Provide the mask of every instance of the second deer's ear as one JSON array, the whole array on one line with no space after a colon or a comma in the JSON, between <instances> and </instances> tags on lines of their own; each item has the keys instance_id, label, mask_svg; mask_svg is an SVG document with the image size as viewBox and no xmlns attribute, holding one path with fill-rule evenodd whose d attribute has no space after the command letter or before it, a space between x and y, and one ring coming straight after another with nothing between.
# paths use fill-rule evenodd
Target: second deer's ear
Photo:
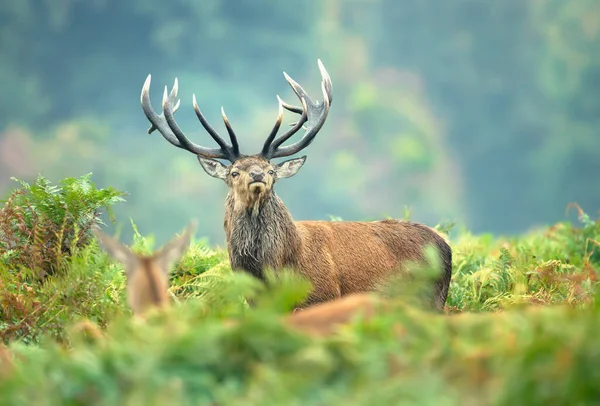
<instances>
[{"instance_id":1,"label":"second deer's ear","mask_svg":"<svg viewBox=\"0 0 600 406\"><path fill-rule=\"evenodd\" d=\"M280 163L275 166L275 170L278 178L288 178L296 175L305 162L307 156L303 156L303 157L291 159Z\"/></svg>"},{"instance_id":2,"label":"second deer's ear","mask_svg":"<svg viewBox=\"0 0 600 406\"><path fill-rule=\"evenodd\" d=\"M124 266L126 274L129 274L137 260L136 255L126 246L113 238L106 235L100 231L93 229L93 233L99 241L99 245L113 258L119 262Z\"/></svg>"},{"instance_id":3,"label":"second deer's ear","mask_svg":"<svg viewBox=\"0 0 600 406\"><path fill-rule=\"evenodd\" d=\"M207 174L211 176L225 181L227 179L228 171L228 167L224 165L220 162L214 159L206 158L202 157L198 155L199 162Z\"/></svg>"},{"instance_id":4,"label":"second deer's ear","mask_svg":"<svg viewBox=\"0 0 600 406\"><path fill-rule=\"evenodd\" d=\"M160 250L155 253L156 257L160 264L160 268L167 276L170 271L173 264L180 259L188 248L189 247L192 235L196 227L197 221L193 220L179 237L175 237L161 248Z\"/></svg>"}]
</instances>

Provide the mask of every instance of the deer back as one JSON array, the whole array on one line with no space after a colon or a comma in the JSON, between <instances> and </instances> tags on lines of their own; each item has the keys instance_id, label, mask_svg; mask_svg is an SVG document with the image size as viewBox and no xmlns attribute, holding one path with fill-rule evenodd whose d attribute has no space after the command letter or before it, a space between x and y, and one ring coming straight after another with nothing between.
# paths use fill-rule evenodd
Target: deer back
<instances>
[{"instance_id":1,"label":"deer back","mask_svg":"<svg viewBox=\"0 0 600 406\"><path fill-rule=\"evenodd\" d=\"M373 294L367 293L359 293L345 296L335 300L313 305L289 315L284 320L287 325L294 329L313 336L326 336L335 332L340 326L345 325L360 317L365 319L369 319L376 315L380 306L384 303L382 299Z\"/></svg>"}]
</instances>

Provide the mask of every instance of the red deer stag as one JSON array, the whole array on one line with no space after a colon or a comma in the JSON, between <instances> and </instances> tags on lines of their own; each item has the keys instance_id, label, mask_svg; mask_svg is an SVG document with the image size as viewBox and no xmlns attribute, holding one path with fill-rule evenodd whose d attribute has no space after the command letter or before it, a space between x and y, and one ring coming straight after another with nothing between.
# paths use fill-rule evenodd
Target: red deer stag
<instances>
[{"instance_id":1,"label":"red deer stag","mask_svg":"<svg viewBox=\"0 0 600 406\"><path fill-rule=\"evenodd\" d=\"M220 148L208 148L195 144L187 138L174 119L174 114L179 107L177 78L169 94L165 86L161 115L157 114L151 105L149 93L151 74L147 77L141 92L142 109L151 124L148 133L158 130L170 144L196 154L204 170L211 176L223 180L228 187L224 225L231 268L245 271L264 281L264 270L288 268L297 270L312 283L312 289L307 299L300 307L337 298L351 293L373 291L388 277L403 272L408 261L424 262L424 248L429 245L436 247L445 271L436 282L433 304L437 309L442 309L446 301L452 270L452 252L445 239L434 230L422 224L390 219L372 222L347 221L341 222L317 221L294 221L289 211L274 191L274 185L278 180L294 176L304 164L306 156L291 159L275 164L270 160L296 154L308 146L314 139L326 120L332 99L332 85L329 75L319 59L318 63L322 77L323 102L312 101L302 87L284 72L284 76L301 103L301 107L287 104L277 96L279 107L277 119L259 154L251 155L241 154L236 136L223 109L222 116L231 141L230 146L206 120L193 97L193 107L202 126L217 143ZM284 108L301 116L286 133L275 139L282 122ZM303 127L306 132L300 140L288 146L281 145ZM232 165L226 166L216 159L228 160Z\"/></svg>"}]
</instances>

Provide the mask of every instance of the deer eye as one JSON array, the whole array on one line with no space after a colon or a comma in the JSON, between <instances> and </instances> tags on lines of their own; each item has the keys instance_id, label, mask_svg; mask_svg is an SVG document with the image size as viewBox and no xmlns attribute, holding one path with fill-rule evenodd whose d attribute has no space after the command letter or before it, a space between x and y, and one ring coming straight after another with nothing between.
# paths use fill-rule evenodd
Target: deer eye
<instances>
[{"instance_id":1,"label":"deer eye","mask_svg":"<svg viewBox=\"0 0 600 406\"><path fill-rule=\"evenodd\" d=\"M237 177L239 174L239 172L235 172L235 171L231 173L232 178L233 177Z\"/></svg>"},{"instance_id":2,"label":"deer eye","mask_svg":"<svg viewBox=\"0 0 600 406\"><path fill-rule=\"evenodd\" d=\"M269 170L268 173L269 175L273 175L274 174L274 170Z\"/></svg>"}]
</instances>

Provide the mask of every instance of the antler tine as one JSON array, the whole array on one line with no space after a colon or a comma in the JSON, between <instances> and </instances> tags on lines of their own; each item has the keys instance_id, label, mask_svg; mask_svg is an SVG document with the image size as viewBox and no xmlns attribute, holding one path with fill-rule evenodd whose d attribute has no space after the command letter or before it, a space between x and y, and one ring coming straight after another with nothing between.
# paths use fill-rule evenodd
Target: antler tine
<instances>
[{"instance_id":1,"label":"antler tine","mask_svg":"<svg viewBox=\"0 0 600 406\"><path fill-rule=\"evenodd\" d=\"M223 107L221 107L221 112L223 120L230 138L232 144L232 148L231 148L234 155L239 156L239 146L236 135L235 134L232 128L226 115Z\"/></svg>"},{"instance_id":2,"label":"antler tine","mask_svg":"<svg viewBox=\"0 0 600 406\"><path fill-rule=\"evenodd\" d=\"M271 145L282 123L283 115L283 102L277 94L278 104L278 113L275 125L271 131L264 144L261 153L264 156L268 156Z\"/></svg>"},{"instance_id":3,"label":"antler tine","mask_svg":"<svg viewBox=\"0 0 600 406\"><path fill-rule=\"evenodd\" d=\"M310 145L325 122L328 114L332 98L332 85L330 77L319 58L318 63L322 78L321 86L323 95L323 102L314 102L308 95L304 89L285 72L283 73L286 80L302 103L302 107L298 107L285 103L280 98L280 105L290 111L302 114L301 118L294 124L292 129L273 142L274 136L270 135L265 143L262 154L268 159L288 156L296 153ZM289 146L283 147L279 146L304 126L306 130L304 136L297 142Z\"/></svg>"},{"instance_id":4,"label":"antler tine","mask_svg":"<svg viewBox=\"0 0 600 406\"><path fill-rule=\"evenodd\" d=\"M225 145L220 144L221 148L209 148L203 147L192 142L188 139L175 122L174 114L178 109L181 101L177 99L178 87L178 81L175 77L174 86L169 94L165 85L162 104L163 111L160 115L155 112L150 101L149 91L151 82L151 75L148 75L141 92L141 102L144 113L151 124L148 133L158 130L167 141L178 148L184 149L195 154L213 158L218 158L231 160L235 158L230 149Z\"/></svg>"},{"instance_id":5,"label":"antler tine","mask_svg":"<svg viewBox=\"0 0 600 406\"><path fill-rule=\"evenodd\" d=\"M331 78L320 59L317 60L319 68L322 78L322 90L325 95L326 92L328 101L330 107L333 99L332 84Z\"/></svg>"},{"instance_id":6,"label":"antler tine","mask_svg":"<svg viewBox=\"0 0 600 406\"><path fill-rule=\"evenodd\" d=\"M171 106L174 102L175 104L172 110L173 114L179 109L180 105L180 101L177 97L178 89L178 81L176 77L175 79L174 85L169 95L169 102ZM153 131L157 129L157 128L153 123L150 128L148 130L148 134L152 133ZM164 93L166 93L167 89L165 85ZM164 99L166 95L164 94L162 99ZM148 90L149 88L149 81L148 83Z\"/></svg>"},{"instance_id":7,"label":"antler tine","mask_svg":"<svg viewBox=\"0 0 600 406\"><path fill-rule=\"evenodd\" d=\"M296 133L302 128L307 129L304 125L307 120L307 114L306 109L307 111L306 103L305 99L301 99L303 108L302 109L302 115L300 119L295 123L289 124L293 127L285 133L272 143L272 149L277 150L281 144L288 140L292 136Z\"/></svg>"},{"instance_id":8,"label":"antler tine","mask_svg":"<svg viewBox=\"0 0 600 406\"><path fill-rule=\"evenodd\" d=\"M150 121L151 125L147 132L149 134L158 129L165 139L173 145L180 148L183 148L168 126L162 114L158 115L154 110L150 101L149 90L151 82L151 75L149 74L146 79L142 88L141 97L141 102L142 108L148 120ZM173 103L176 98L176 87L174 86L169 97L169 103ZM179 107L179 102L178 100L173 108L174 113Z\"/></svg>"},{"instance_id":9,"label":"antler tine","mask_svg":"<svg viewBox=\"0 0 600 406\"><path fill-rule=\"evenodd\" d=\"M221 148L226 150L231 149L226 142L208 122L202 113L197 103L196 99L195 94L192 95L193 107L197 117L202 125L212 138L218 143Z\"/></svg>"},{"instance_id":10,"label":"antler tine","mask_svg":"<svg viewBox=\"0 0 600 406\"><path fill-rule=\"evenodd\" d=\"M183 148L189 151L197 154L202 152L202 147L190 141L176 123L174 116L175 111L172 105L171 99L167 94L167 88L165 85L162 104L163 114L166 121L169 127ZM175 78L173 89L171 94L176 96L178 91L178 80Z\"/></svg>"},{"instance_id":11,"label":"antler tine","mask_svg":"<svg viewBox=\"0 0 600 406\"><path fill-rule=\"evenodd\" d=\"M321 60L319 59L317 60L319 68L322 78L322 83L327 93L330 105L331 105L333 96L332 91L332 84L330 76L326 70ZM301 85L294 80L285 72L283 72L284 76L298 98L301 99L304 97L310 100L306 92ZM304 113L302 107L295 106L287 103L283 101L283 106L288 110L300 114Z\"/></svg>"},{"instance_id":12,"label":"antler tine","mask_svg":"<svg viewBox=\"0 0 600 406\"><path fill-rule=\"evenodd\" d=\"M301 107L298 107L287 103L283 101L282 100L282 104L284 108L290 111L298 114L302 114L303 110ZM285 75L286 75L285 71L284 74Z\"/></svg>"}]
</instances>

